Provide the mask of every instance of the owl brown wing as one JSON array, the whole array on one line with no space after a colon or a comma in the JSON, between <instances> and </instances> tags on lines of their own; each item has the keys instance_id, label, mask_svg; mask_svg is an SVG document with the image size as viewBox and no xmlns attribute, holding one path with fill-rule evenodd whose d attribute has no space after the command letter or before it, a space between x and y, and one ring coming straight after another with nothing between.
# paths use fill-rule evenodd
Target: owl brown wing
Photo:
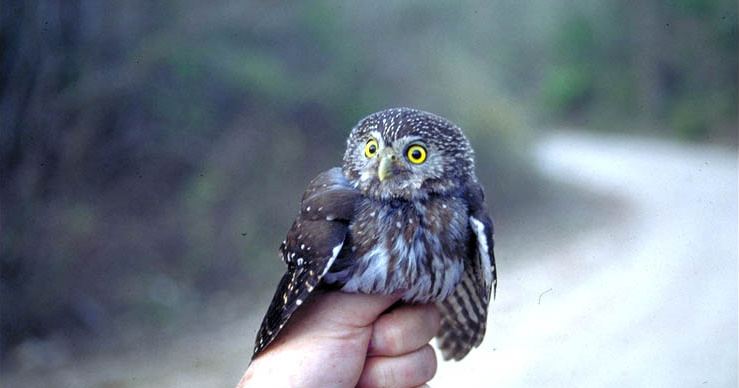
<instances>
[{"instance_id":1,"label":"owl brown wing","mask_svg":"<svg viewBox=\"0 0 739 388\"><path fill-rule=\"evenodd\" d=\"M253 358L268 346L277 336L292 315L318 285L339 254L348 230L348 224L354 212L354 207L361 194L350 185L343 175L340 168L334 168L321 174L310 183L303 196L300 212L289 231L285 240L280 247L281 258L288 267L280 282L259 330L255 343Z\"/></svg>"},{"instance_id":2,"label":"owl brown wing","mask_svg":"<svg viewBox=\"0 0 739 388\"><path fill-rule=\"evenodd\" d=\"M468 250L470 254L464 260L465 268L461 279L454 292L442 302L437 303L442 316L441 330L437 339L439 347L445 360L453 359L460 360L466 356L473 347L479 346L483 339L486 329L487 311L491 293L497 287L497 278L493 248L493 224L485 208L483 191L479 184L473 182L467 190L467 198L469 209L469 225L472 232Z\"/></svg>"}]
</instances>

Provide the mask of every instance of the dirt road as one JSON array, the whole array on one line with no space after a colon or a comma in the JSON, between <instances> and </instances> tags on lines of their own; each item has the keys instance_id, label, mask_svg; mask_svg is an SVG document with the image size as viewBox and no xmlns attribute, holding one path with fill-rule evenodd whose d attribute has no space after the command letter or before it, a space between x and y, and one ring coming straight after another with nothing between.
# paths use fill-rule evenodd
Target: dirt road
<instances>
[{"instance_id":1,"label":"dirt road","mask_svg":"<svg viewBox=\"0 0 739 388\"><path fill-rule=\"evenodd\" d=\"M593 220L595 227L560 241L540 240L531 235L531 245L524 252L501 242L500 284L488 335L480 350L458 365L442 365L432 386L501 387L737 387L737 155L728 149L696 148L663 142L614 137L593 137L577 133L557 133L541 142L535 153L541 169L552 178L615 198L621 204L604 219ZM550 227L559 227L555 219Z\"/></svg>"}]
</instances>

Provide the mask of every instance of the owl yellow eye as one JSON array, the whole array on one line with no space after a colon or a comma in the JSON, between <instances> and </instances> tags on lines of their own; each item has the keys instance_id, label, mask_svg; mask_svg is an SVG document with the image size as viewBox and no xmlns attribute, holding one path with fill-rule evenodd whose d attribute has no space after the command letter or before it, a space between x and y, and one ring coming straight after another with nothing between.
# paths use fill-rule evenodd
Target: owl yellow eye
<instances>
[{"instance_id":1,"label":"owl yellow eye","mask_svg":"<svg viewBox=\"0 0 739 388\"><path fill-rule=\"evenodd\" d=\"M423 163L426 159L427 155L427 150L423 146L419 145L411 145L407 150L407 157L410 162L415 164L419 164Z\"/></svg>"},{"instance_id":2,"label":"owl yellow eye","mask_svg":"<svg viewBox=\"0 0 739 388\"><path fill-rule=\"evenodd\" d=\"M371 158L375 156L377 154L378 150L378 141L372 138L366 143L364 151L367 158Z\"/></svg>"}]
</instances>

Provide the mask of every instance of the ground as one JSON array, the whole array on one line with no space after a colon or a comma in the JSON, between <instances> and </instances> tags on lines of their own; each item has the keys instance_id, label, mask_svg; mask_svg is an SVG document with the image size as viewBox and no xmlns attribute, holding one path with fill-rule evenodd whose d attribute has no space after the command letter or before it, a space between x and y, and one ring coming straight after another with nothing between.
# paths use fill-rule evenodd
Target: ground
<instances>
[{"instance_id":1,"label":"ground","mask_svg":"<svg viewBox=\"0 0 739 388\"><path fill-rule=\"evenodd\" d=\"M551 216L532 215L509 225L497 225L499 285L484 343L461 362L441 363L431 386L504 387L638 386L651 387L700 386L736 387L737 379L737 149L671 143L657 140L558 131L544 137L532 152L544 175L587 194L566 199L560 209L551 209ZM113 350L91 355L84 361L47 368L37 367L3 376L2 386L203 387L235 386L249 359L252 338L261 317L261 312L228 324L207 328L166 345L119 353Z\"/></svg>"}]
</instances>

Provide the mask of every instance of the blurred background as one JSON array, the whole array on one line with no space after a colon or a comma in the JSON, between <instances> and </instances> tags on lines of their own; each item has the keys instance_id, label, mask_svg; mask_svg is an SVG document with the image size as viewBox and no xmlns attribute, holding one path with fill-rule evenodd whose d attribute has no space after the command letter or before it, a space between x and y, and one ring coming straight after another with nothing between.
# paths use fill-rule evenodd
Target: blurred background
<instances>
[{"instance_id":1,"label":"blurred background","mask_svg":"<svg viewBox=\"0 0 739 388\"><path fill-rule=\"evenodd\" d=\"M600 376L582 375L589 343L570 342L588 318L580 316L588 301L574 297L608 285L621 289L634 275L639 298L686 287L682 275L657 290L643 273L664 274L683 262L694 267L684 276L721 287L706 295L693 285L696 306L710 298L719 305L706 325L689 326L703 343L672 349L673 336L656 344L633 339L621 346L697 355L706 369L683 368L691 360L665 358L663 367L722 386L736 386L737 258L737 3L693 0L516 2L512 1L307 2L291 5L259 1L5 1L0 6L0 357L2 386L226 386L235 384L247 364L255 331L283 268L275 252L295 214L304 186L319 172L339 164L350 128L365 115L392 106L410 106L437 113L459 124L470 137L497 226L500 278L498 310L491 318L494 330L478 352L481 365L496 365L511 376L506 386L639 386L672 386L666 374ZM552 330L546 350L569 349L576 362L547 374L544 360L528 357L543 348L520 346L539 337L520 331L532 319L539 334ZM646 307L633 323L630 308L613 320L632 333L682 296L668 294ZM675 252L656 249L644 258L659 261L621 273L651 243L675 236L648 233L676 228L684 246ZM549 325L564 309L545 316L526 314L549 299L573 311L571 325ZM470 370L475 361L440 365L439 383ZM699 313L682 304L680 314L664 316L667 321L684 322ZM595 323L592 339L613 338L615 332ZM644 201L662 199L653 215ZM556 292L567 283L574 299ZM536 280L524 276L551 267ZM519 359L521 369L500 367ZM635 244L624 254L617 254L627 241ZM702 279L694 268L711 268ZM567 260L587 257L587 266Z\"/></svg>"}]
</instances>

